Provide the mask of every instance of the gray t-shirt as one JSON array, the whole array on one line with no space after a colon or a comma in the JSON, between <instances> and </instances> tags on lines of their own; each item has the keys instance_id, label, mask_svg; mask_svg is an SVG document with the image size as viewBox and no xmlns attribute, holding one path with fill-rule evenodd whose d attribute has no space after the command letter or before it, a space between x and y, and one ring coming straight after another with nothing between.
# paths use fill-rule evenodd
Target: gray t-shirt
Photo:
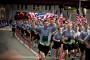
<instances>
[{"instance_id":1,"label":"gray t-shirt","mask_svg":"<svg viewBox=\"0 0 90 60\"><path fill-rule=\"evenodd\" d=\"M37 26L36 29L37 33L39 30L40 40L40 44L48 46L49 43L51 39L51 32L49 27L48 26L46 30L44 26Z\"/></svg>"}]
</instances>

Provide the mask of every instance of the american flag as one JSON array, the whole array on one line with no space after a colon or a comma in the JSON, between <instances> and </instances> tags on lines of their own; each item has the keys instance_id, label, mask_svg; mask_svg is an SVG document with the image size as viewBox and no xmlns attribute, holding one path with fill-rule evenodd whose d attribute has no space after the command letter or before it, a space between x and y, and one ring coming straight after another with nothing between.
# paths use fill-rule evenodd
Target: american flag
<instances>
[{"instance_id":1,"label":"american flag","mask_svg":"<svg viewBox=\"0 0 90 60\"><path fill-rule=\"evenodd\" d=\"M76 17L76 21L78 24L82 23L82 20L80 15L77 15Z\"/></svg>"},{"instance_id":2,"label":"american flag","mask_svg":"<svg viewBox=\"0 0 90 60\"><path fill-rule=\"evenodd\" d=\"M81 17L80 13L81 9L80 11L80 5L79 8L77 10L76 21L79 25L80 24L83 23L81 21Z\"/></svg>"},{"instance_id":3,"label":"american flag","mask_svg":"<svg viewBox=\"0 0 90 60\"><path fill-rule=\"evenodd\" d=\"M87 23L87 18L83 16L82 19L82 23Z\"/></svg>"},{"instance_id":4,"label":"american flag","mask_svg":"<svg viewBox=\"0 0 90 60\"><path fill-rule=\"evenodd\" d=\"M44 17L44 19L48 19L54 16L56 14L50 13L46 13Z\"/></svg>"},{"instance_id":5,"label":"american flag","mask_svg":"<svg viewBox=\"0 0 90 60\"><path fill-rule=\"evenodd\" d=\"M76 17L76 22L79 24L87 23L87 21L86 17L78 15Z\"/></svg>"},{"instance_id":6,"label":"american flag","mask_svg":"<svg viewBox=\"0 0 90 60\"><path fill-rule=\"evenodd\" d=\"M87 23L87 20L85 16L81 16L81 12L80 7L79 5L79 9L77 9L76 21L79 25L80 24ZM81 3L81 2L80 1L80 3Z\"/></svg>"}]
</instances>

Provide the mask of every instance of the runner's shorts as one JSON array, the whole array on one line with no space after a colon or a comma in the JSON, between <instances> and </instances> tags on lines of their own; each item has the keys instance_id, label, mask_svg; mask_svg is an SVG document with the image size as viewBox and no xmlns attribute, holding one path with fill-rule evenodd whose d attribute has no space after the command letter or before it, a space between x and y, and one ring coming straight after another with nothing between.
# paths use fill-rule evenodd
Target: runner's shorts
<instances>
[{"instance_id":1,"label":"runner's shorts","mask_svg":"<svg viewBox=\"0 0 90 60\"><path fill-rule=\"evenodd\" d=\"M75 43L72 44L73 48L74 49L78 49L79 47L79 40L75 40Z\"/></svg>"},{"instance_id":2,"label":"runner's shorts","mask_svg":"<svg viewBox=\"0 0 90 60\"><path fill-rule=\"evenodd\" d=\"M51 39L50 42L54 41L53 40L53 35L51 35Z\"/></svg>"},{"instance_id":3,"label":"runner's shorts","mask_svg":"<svg viewBox=\"0 0 90 60\"><path fill-rule=\"evenodd\" d=\"M80 41L79 44L80 51L83 52L85 51L85 43Z\"/></svg>"},{"instance_id":4,"label":"runner's shorts","mask_svg":"<svg viewBox=\"0 0 90 60\"><path fill-rule=\"evenodd\" d=\"M73 50L72 42L71 44L70 41L71 43L71 38L68 38L68 40L65 40L65 42L63 46L64 51L65 50L70 50L68 51ZM70 44L69 45L69 43L70 43Z\"/></svg>"},{"instance_id":5,"label":"runner's shorts","mask_svg":"<svg viewBox=\"0 0 90 60\"><path fill-rule=\"evenodd\" d=\"M26 36L29 37L30 35L28 31L26 30L25 29Z\"/></svg>"},{"instance_id":6,"label":"runner's shorts","mask_svg":"<svg viewBox=\"0 0 90 60\"><path fill-rule=\"evenodd\" d=\"M46 57L47 53L48 55L49 49L51 47L43 45L39 43L38 47L39 51L43 52L45 55Z\"/></svg>"},{"instance_id":7,"label":"runner's shorts","mask_svg":"<svg viewBox=\"0 0 90 60\"><path fill-rule=\"evenodd\" d=\"M57 49L61 47L62 42L61 41L59 42L53 41L54 44L53 44L52 48Z\"/></svg>"},{"instance_id":8,"label":"runner's shorts","mask_svg":"<svg viewBox=\"0 0 90 60\"><path fill-rule=\"evenodd\" d=\"M21 30L22 35L24 35L24 29L22 27Z\"/></svg>"},{"instance_id":9,"label":"runner's shorts","mask_svg":"<svg viewBox=\"0 0 90 60\"><path fill-rule=\"evenodd\" d=\"M64 44L63 47L64 50L70 50L68 51L73 50L73 48L72 44Z\"/></svg>"},{"instance_id":10,"label":"runner's shorts","mask_svg":"<svg viewBox=\"0 0 90 60\"><path fill-rule=\"evenodd\" d=\"M35 33L32 29L31 34L31 38L35 36Z\"/></svg>"},{"instance_id":11,"label":"runner's shorts","mask_svg":"<svg viewBox=\"0 0 90 60\"><path fill-rule=\"evenodd\" d=\"M90 60L90 48L86 48L85 51L86 52L85 55L85 60Z\"/></svg>"},{"instance_id":12,"label":"runner's shorts","mask_svg":"<svg viewBox=\"0 0 90 60\"><path fill-rule=\"evenodd\" d=\"M12 32L15 32L15 28L12 28Z\"/></svg>"}]
</instances>

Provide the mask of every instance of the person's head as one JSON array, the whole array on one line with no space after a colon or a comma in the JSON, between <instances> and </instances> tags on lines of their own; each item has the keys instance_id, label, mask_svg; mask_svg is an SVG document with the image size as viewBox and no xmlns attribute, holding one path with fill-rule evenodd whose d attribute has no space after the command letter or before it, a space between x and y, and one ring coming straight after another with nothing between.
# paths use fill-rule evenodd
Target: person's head
<instances>
[{"instance_id":1,"label":"person's head","mask_svg":"<svg viewBox=\"0 0 90 60\"><path fill-rule=\"evenodd\" d=\"M71 28L73 27L68 24L66 29L69 30L73 29Z\"/></svg>"},{"instance_id":2,"label":"person's head","mask_svg":"<svg viewBox=\"0 0 90 60\"><path fill-rule=\"evenodd\" d=\"M57 31L60 32L61 32L62 28L61 30L61 27L57 27Z\"/></svg>"},{"instance_id":3,"label":"person's head","mask_svg":"<svg viewBox=\"0 0 90 60\"><path fill-rule=\"evenodd\" d=\"M67 24L71 27L73 26L73 23L71 21Z\"/></svg>"},{"instance_id":4,"label":"person's head","mask_svg":"<svg viewBox=\"0 0 90 60\"><path fill-rule=\"evenodd\" d=\"M49 24L47 20L44 20L43 23L43 24L46 28Z\"/></svg>"},{"instance_id":5,"label":"person's head","mask_svg":"<svg viewBox=\"0 0 90 60\"><path fill-rule=\"evenodd\" d=\"M52 18L50 21L50 24L53 24L55 22Z\"/></svg>"},{"instance_id":6,"label":"person's head","mask_svg":"<svg viewBox=\"0 0 90 60\"><path fill-rule=\"evenodd\" d=\"M64 23L64 27L67 28L68 27L68 23Z\"/></svg>"}]
</instances>

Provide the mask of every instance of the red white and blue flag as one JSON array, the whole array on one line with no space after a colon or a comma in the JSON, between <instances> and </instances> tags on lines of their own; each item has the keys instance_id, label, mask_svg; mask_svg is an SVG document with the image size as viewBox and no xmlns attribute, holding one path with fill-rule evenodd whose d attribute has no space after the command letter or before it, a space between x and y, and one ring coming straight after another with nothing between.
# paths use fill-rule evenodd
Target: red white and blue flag
<instances>
[{"instance_id":1,"label":"red white and blue flag","mask_svg":"<svg viewBox=\"0 0 90 60\"><path fill-rule=\"evenodd\" d=\"M86 17L85 17L78 15L76 17L76 22L79 24L87 23L87 21Z\"/></svg>"}]
</instances>

